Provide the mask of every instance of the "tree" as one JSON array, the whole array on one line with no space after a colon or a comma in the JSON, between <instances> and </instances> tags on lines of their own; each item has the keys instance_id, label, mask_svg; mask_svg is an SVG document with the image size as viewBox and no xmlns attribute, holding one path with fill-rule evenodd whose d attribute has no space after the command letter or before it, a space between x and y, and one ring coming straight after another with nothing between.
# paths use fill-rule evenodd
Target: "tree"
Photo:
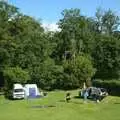
<instances>
[{"instance_id":1,"label":"tree","mask_svg":"<svg viewBox=\"0 0 120 120\"><path fill-rule=\"evenodd\" d=\"M2 79L1 84L9 78L11 80L10 85L11 87L14 82L21 82L26 81L27 78L22 78L23 74L29 75L28 83L37 83L40 87L45 88L75 88L80 86L85 80L89 82L94 73L94 69L92 63L97 70L95 77L106 78L119 77L119 73L120 65L119 66L120 59L119 55L120 49L119 50L120 45L119 38L120 40L119 23L119 17L115 13L110 10L104 12L100 9L97 10L95 18L88 17L81 15L80 10L78 9L65 9L62 13L63 17L59 20L58 24L61 31L55 32L44 31L41 22L29 16L23 14L19 12L19 9L14 6L10 5L6 2L0 2L0 76ZM24 80L17 79L20 78ZM16 76L19 74L20 76Z\"/></svg>"},{"instance_id":2,"label":"tree","mask_svg":"<svg viewBox=\"0 0 120 120\"><path fill-rule=\"evenodd\" d=\"M55 37L58 37L59 40L58 41L55 53L60 57L60 60L62 60L65 53L68 52L72 54L72 58L73 57L77 55L82 53L83 52L88 53L92 50L93 44L94 39L93 39L92 35L93 33L89 31L91 31L90 26L92 26L91 21L87 18L84 16L80 15L80 10L78 9L71 9L67 10L67 9L62 12L63 18L61 19L60 20L58 24L61 30Z\"/></svg>"},{"instance_id":3,"label":"tree","mask_svg":"<svg viewBox=\"0 0 120 120\"><path fill-rule=\"evenodd\" d=\"M0 83L4 83L3 71L5 67L6 66L7 66L11 65L12 61L11 59L14 57L14 51L16 47L15 43L14 42L13 37L10 35L9 30L9 21L10 21L16 16L20 13L19 12L17 8L13 6L8 4L7 2L1 1L0 2L0 75L1 79Z\"/></svg>"},{"instance_id":4,"label":"tree","mask_svg":"<svg viewBox=\"0 0 120 120\"><path fill-rule=\"evenodd\" d=\"M69 76L68 77L67 81L69 81L68 84L72 83L71 86L75 86L79 87L83 85L84 82L86 82L89 87L90 85L91 79L95 73L95 69L94 69L91 61L89 57L85 55L81 56L78 56L74 59L67 61L65 61L64 65L64 69L65 75ZM66 79L64 79L65 84L66 83Z\"/></svg>"},{"instance_id":5,"label":"tree","mask_svg":"<svg viewBox=\"0 0 120 120\"><path fill-rule=\"evenodd\" d=\"M49 58L48 57L45 61L44 59L44 62L40 63L39 66L34 67L32 71L31 69L31 75L32 81L29 82L35 83L41 88L47 89L48 90L53 89L59 87L59 86L60 85L56 84L59 79L60 79L60 75L63 75L63 67L59 65L55 65L55 63L53 59Z\"/></svg>"},{"instance_id":6,"label":"tree","mask_svg":"<svg viewBox=\"0 0 120 120\"><path fill-rule=\"evenodd\" d=\"M96 16L95 20L97 21L94 21L95 25L95 32L100 33L104 32L103 31L103 22L102 18L103 20L103 15L104 13L102 9L100 8L98 8L95 14L95 18Z\"/></svg>"},{"instance_id":7,"label":"tree","mask_svg":"<svg viewBox=\"0 0 120 120\"><path fill-rule=\"evenodd\" d=\"M120 20L118 16L116 14L115 16L115 12L114 14L110 9L107 11L106 10L102 18L102 19L104 30L107 34L109 34L113 33L113 31L117 30L119 25L120 25L120 21L118 20Z\"/></svg>"},{"instance_id":8,"label":"tree","mask_svg":"<svg viewBox=\"0 0 120 120\"><path fill-rule=\"evenodd\" d=\"M119 40L111 36L110 37L106 36L99 36L98 40L96 42L96 47L94 51L93 52L94 63L96 68L97 68L96 77L99 78L106 79L119 78L120 74L119 72L120 66L120 54L119 56L120 48L120 44Z\"/></svg>"},{"instance_id":9,"label":"tree","mask_svg":"<svg viewBox=\"0 0 120 120\"><path fill-rule=\"evenodd\" d=\"M79 35L81 34L81 30L85 25L84 17L82 16L80 16L80 10L78 9L71 9L69 10L65 10L62 12L63 18L64 19L61 19L59 23L59 27L61 28L61 40L63 41L61 47L62 45L62 49L65 51L63 52L67 51L71 51L73 55L74 54L75 54L77 47L78 49L78 53L81 52L82 44L82 40L81 40ZM76 46L79 45L79 47ZM79 42L78 44L76 43ZM64 45L64 49L63 47Z\"/></svg>"},{"instance_id":10,"label":"tree","mask_svg":"<svg viewBox=\"0 0 120 120\"><path fill-rule=\"evenodd\" d=\"M9 88L12 88L13 83L19 83L23 84L27 82L29 79L30 81L30 77L28 71L24 70L19 67L8 67L4 70L3 74L5 79L5 86Z\"/></svg>"}]
</instances>

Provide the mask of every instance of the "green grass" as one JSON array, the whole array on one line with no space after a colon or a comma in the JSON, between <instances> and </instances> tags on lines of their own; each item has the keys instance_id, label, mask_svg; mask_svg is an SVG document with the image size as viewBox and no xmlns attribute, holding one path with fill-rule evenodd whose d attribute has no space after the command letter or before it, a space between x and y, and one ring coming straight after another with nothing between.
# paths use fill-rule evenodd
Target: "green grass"
<instances>
[{"instance_id":1,"label":"green grass","mask_svg":"<svg viewBox=\"0 0 120 120\"><path fill-rule=\"evenodd\" d=\"M82 99L75 98L74 97L70 103L68 103L64 102L65 91L55 91L53 92L48 93L48 96L43 98L37 99L22 100L18 100L10 101L3 98L5 97L1 96L0 99L0 120L120 120L120 97L117 97L109 96L102 101L102 102L97 104L97 103L90 101L89 101L86 103L84 103ZM54 105L57 107L39 108L33 108L33 106L39 106L42 105ZM72 96L76 96L78 92L79 91L71 91L72 95Z\"/></svg>"}]
</instances>

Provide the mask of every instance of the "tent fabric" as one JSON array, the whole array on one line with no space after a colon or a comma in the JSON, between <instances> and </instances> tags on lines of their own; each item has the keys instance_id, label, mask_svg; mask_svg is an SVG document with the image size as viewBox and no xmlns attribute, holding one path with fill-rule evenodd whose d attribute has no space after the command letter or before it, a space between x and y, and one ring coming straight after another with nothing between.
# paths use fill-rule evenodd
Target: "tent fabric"
<instances>
[{"instance_id":1,"label":"tent fabric","mask_svg":"<svg viewBox=\"0 0 120 120\"><path fill-rule=\"evenodd\" d=\"M40 93L36 84L27 84L24 86L25 96L27 98L35 98L40 97Z\"/></svg>"}]
</instances>

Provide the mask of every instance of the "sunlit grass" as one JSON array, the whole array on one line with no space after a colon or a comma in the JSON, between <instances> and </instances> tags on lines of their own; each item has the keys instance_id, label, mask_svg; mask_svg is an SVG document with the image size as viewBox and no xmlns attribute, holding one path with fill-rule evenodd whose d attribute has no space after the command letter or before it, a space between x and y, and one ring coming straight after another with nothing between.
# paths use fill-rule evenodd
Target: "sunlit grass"
<instances>
[{"instance_id":1,"label":"sunlit grass","mask_svg":"<svg viewBox=\"0 0 120 120\"><path fill-rule=\"evenodd\" d=\"M70 103L66 103L64 100L65 94L67 92L61 91L52 91L54 92L49 92L47 96L43 98L37 99L22 100L18 100L10 101L3 98L5 97L1 96L0 99L0 120L120 120L120 97L115 97L109 96L104 99L101 103L98 103L98 104L92 101L88 101L87 103L84 103L82 99L78 98L74 98L74 96L76 96L78 95L78 91L71 91L72 97L73 97L72 100ZM46 107L48 106L53 106L51 107Z\"/></svg>"}]
</instances>

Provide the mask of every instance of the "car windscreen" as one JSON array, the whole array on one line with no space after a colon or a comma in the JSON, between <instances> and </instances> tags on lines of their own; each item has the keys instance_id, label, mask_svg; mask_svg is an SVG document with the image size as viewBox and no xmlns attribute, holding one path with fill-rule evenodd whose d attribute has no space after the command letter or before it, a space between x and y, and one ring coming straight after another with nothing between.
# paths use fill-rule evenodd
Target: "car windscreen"
<instances>
[{"instance_id":1,"label":"car windscreen","mask_svg":"<svg viewBox=\"0 0 120 120\"><path fill-rule=\"evenodd\" d=\"M101 92L106 92L106 89L102 88L101 87Z\"/></svg>"},{"instance_id":2,"label":"car windscreen","mask_svg":"<svg viewBox=\"0 0 120 120\"><path fill-rule=\"evenodd\" d=\"M14 89L14 92L23 92L23 89Z\"/></svg>"}]
</instances>

